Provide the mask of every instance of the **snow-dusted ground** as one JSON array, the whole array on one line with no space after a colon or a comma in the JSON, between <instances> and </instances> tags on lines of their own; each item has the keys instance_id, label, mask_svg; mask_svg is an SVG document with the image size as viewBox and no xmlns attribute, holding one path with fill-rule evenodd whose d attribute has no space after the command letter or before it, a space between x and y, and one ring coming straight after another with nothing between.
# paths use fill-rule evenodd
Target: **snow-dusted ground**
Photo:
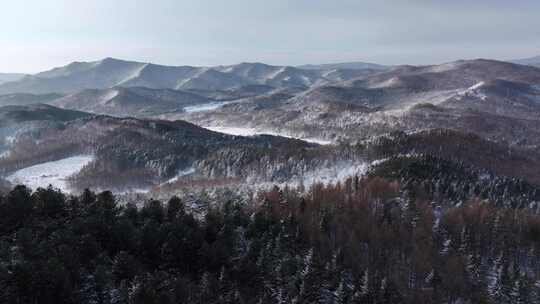
<instances>
[{"instance_id":1,"label":"snow-dusted ground","mask_svg":"<svg viewBox=\"0 0 540 304\"><path fill-rule=\"evenodd\" d=\"M194 173L195 173L195 168L191 167L184 170L179 171L177 175L169 180L162 184L173 183L177 181L182 177L190 175Z\"/></svg>"},{"instance_id":2,"label":"snow-dusted ground","mask_svg":"<svg viewBox=\"0 0 540 304\"><path fill-rule=\"evenodd\" d=\"M360 162L358 163L343 162L326 168L322 168L315 171L310 172L302 177L302 181L305 187L310 186L316 183L333 184L338 182L342 182L348 178L356 175L360 176L365 175L369 168L369 163Z\"/></svg>"},{"instance_id":3,"label":"snow-dusted ground","mask_svg":"<svg viewBox=\"0 0 540 304\"><path fill-rule=\"evenodd\" d=\"M80 171L85 166L92 161L93 161L94 157L89 155L80 155L59 160L40 164L25 168L17 171L6 178L10 182L14 184L24 184L33 189L34 190L40 187L47 187L50 185L63 191L68 192L70 191L66 179L70 176Z\"/></svg>"},{"instance_id":4,"label":"snow-dusted ground","mask_svg":"<svg viewBox=\"0 0 540 304\"><path fill-rule=\"evenodd\" d=\"M463 97L472 97L477 98L483 101L487 100L487 96L478 90L481 89L485 84L486 83L482 81L457 94L457 98L459 101Z\"/></svg>"},{"instance_id":5,"label":"snow-dusted ground","mask_svg":"<svg viewBox=\"0 0 540 304\"><path fill-rule=\"evenodd\" d=\"M9 156L10 155L10 151L8 150L6 150L0 153L0 158L4 158Z\"/></svg>"},{"instance_id":6,"label":"snow-dusted ground","mask_svg":"<svg viewBox=\"0 0 540 304\"><path fill-rule=\"evenodd\" d=\"M374 167L386 162L389 158L384 158L369 162L355 161L357 162L349 161L345 161L309 172L302 177L300 179L304 186L308 187L317 183L330 184L334 184L338 182L343 182L348 178L356 176L364 176ZM415 154L405 154L404 157L411 157ZM293 187L296 184L292 183Z\"/></svg>"},{"instance_id":7,"label":"snow-dusted ground","mask_svg":"<svg viewBox=\"0 0 540 304\"><path fill-rule=\"evenodd\" d=\"M218 127L203 127L212 131L233 135L242 136L252 136L265 134L268 135L278 136L297 139L312 143L323 145L328 145L333 143L327 140L320 139L314 138L301 138L292 136L288 134L281 133L273 131L256 129L254 128L229 127L228 127Z\"/></svg>"},{"instance_id":8,"label":"snow-dusted ground","mask_svg":"<svg viewBox=\"0 0 540 304\"><path fill-rule=\"evenodd\" d=\"M227 104L229 104L232 102L211 102L213 103L209 103L198 105L184 107L184 111L187 113L191 113L209 111L217 109Z\"/></svg>"}]
</instances>

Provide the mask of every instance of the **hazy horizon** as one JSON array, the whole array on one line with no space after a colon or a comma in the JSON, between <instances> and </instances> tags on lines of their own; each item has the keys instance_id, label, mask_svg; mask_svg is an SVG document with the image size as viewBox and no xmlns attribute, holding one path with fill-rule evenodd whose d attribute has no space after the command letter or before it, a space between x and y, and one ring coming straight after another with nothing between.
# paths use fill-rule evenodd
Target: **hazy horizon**
<instances>
[{"instance_id":1,"label":"hazy horizon","mask_svg":"<svg viewBox=\"0 0 540 304\"><path fill-rule=\"evenodd\" d=\"M463 59L484 58L504 60L525 58L540 55L540 18L536 17L540 3L532 0L504 1L500 0L469 3L465 1L395 1L389 2L344 0L337 4L329 0L274 1L270 2L239 0L225 2L160 0L152 3L123 0L113 1L98 0L87 3L64 0L39 1L28 0L4 4L0 17L0 39L4 42L0 51L0 73L34 73L65 65L74 61L95 61L108 57L167 65L211 66L236 64L242 62L261 62L277 65L298 65L361 61L386 65L403 64L433 64Z\"/></svg>"}]
</instances>

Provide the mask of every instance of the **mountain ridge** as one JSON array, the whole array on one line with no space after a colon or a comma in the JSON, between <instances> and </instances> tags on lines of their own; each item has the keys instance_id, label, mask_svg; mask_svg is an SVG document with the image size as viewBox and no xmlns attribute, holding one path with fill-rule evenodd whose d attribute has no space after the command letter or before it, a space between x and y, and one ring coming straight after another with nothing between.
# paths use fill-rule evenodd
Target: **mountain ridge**
<instances>
[{"instance_id":1,"label":"mountain ridge","mask_svg":"<svg viewBox=\"0 0 540 304\"><path fill-rule=\"evenodd\" d=\"M250 98L208 112L179 114L179 118L203 125L239 127L243 126L267 130L276 129L303 137L317 137L335 141L341 138L345 140L356 140L397 130L413 131L438 127L475 132L491 140L503 140L525 146L538 146L540 142L534 126L540 119L540 69L501 61L478 59L474 60L464 60L432 66L400 66L362 77L332 84L313 87L291 96L280 95Z\"/></svg>"},{"instance_id":2,"label":"mountain ridge","mask_svg":"<svg viewBox=\"0 0 540 304\"><path fill-rule=\"evenodd\" d=\"M190 92L170 89L153 89L145 87L114 87L106 89L87 89L50 101L49 104L65 109L71 109L94 113L126 117L124 116L145 117L171 112L181 111L188 106L207 104L212 102L212 100Z\"/></svg>"},{"instance_id":3,"label":"mountain ridge","mask_svg":"<svg viewBox=\"0 0 540 304\"><path fill-rule=\"evenodd\" d=\"M512 63L520 64L524 65L528 65L538 67L540 68L540 55L538 56L532 57L514 60L511 60Z\"/></svg>"},{"instance_id":4,"label":"mountain ridge","mask_svg":"<svg viewBox=\"0 0 540 304\"><path fill-rule=\"evenodd\" d=\"M387 69L389 66L372 63L357 61L353 61L349 62L339 62L335 63L315 64L307 64L296 66L297 68L304 69L328 69L326 70L333 69L353 69L351 70L360 69L374 69L378 70Z\"/></svg>"},{"instance_id":5,"label":"mountain ridge","mask_svg":"<svg viewBox=\"0 0 540 304\"><path fill-rule=\"evenodd\" d=\"M55 68L32 75L28 75L20 79L0 84L0 94L25 93L41 94L46 93L72 93L86 89L104 89L116 86L143 86L158 89L195 89L218 90L232 89L247 85L268 85L279 87L308 86L334 81L332 75L326 70L309 70L288 66L274 66L261 63L241 63L236 65L207 67L181 66L169 66L110 58L106 58L98 61L84 62L73 62L65 66ZM354 72L339 74L341 78L346 77L350 78L355 76Z\"/></svg>"},{"instance_id":6,"label":"mountain ridge","mask_svg":"<svg viewBox=\"0 0 540 304\"><path fill-rule=\"evenodd\" d=\"M0 84L8 82L10 82L18 80L26 76L26 74L18 73L0 73Z\"/></svg>"}]
</instances>

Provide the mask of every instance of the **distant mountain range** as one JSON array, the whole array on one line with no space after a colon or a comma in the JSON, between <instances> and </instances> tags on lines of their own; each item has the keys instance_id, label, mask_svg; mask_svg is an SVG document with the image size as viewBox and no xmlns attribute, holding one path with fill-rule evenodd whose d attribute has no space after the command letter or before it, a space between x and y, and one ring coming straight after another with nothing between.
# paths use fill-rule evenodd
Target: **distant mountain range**
<instances>
[{"instance_id":1,"label":"distant mountain range","mask_svg":"<svg viewBox=\"0 0 540 304\"><path fill-rule=\"evenodd\" d=\"M21 78L11 78L11 81L0 84L0 94L25 93L41 94L48 93L61 93L68 94L87 89L106 89L118 86L127 87L144 87L156 89L166 89L185 90L189 89L204 90L227 90L249 85L268 85L276 88L291 87L305 87L337 81L342 81L364 75L367 70L381 70L381 66L366 64L347 64L316 68L299 68L287 66L273 66L260 63L245 63L229 66L205 67L179 66L167 66L108 58L93 62L75 62L65 66Z\"/></svg>"},{"instance_id":2,"label":"distant mountain range","mask_svg":"<svg viewBox=\"0 0 540 304\"><path fill-rule=\"evenodd\" d=\"M0 84L8 82L16 81L22 79L25 75L26 74L10 73L0 73Z\"/></svg>"},{"instance_id":3,"label":"distant mountain range","mask_svg":"<svg viewBox=\"0 0 540 304\"><path fill-rule=\"evenodd\" d=\"M366 69L381 70L386 69L389 67L382 65L377 64L362 62L345 62L341 63L321 64L311 64L296 66L301 69L316 70L326 70L339 69L360 70Z\"/></svg>"},{"instance_id":4,"label":"distant mountain range","mask_svg":"<svg viewBox=\"0 0 540 304\"><path fill-rule=\"evenodd\" d=\"M480 59L454 62L432 66L399 66L343 82L313 87L301 92L292 94L273 93L249 98L207 112L174 114L171 118L184 119L202 125L239 126L292 133L299 137L323 137L330 140L352 140L365 139L395 131L406 131L411 132L439 127L475 133L491 140L507 142L526 147L540 147L540 134L537 127L540 122L540 69L506 62Z\"/></svg>"},{"instance_id":5,"label":"distant mountain range","mask_svg":"<svg viewBox=\"0 0 540 304\"><path fill-rule=\"evenodd\" d=\"M62 108L121 117L184 119L203 126L247 127L266 130L280 130L287 134L294 134L301 138L320 137L330 140L341 138L363 138L397 130L429 129L436 125L457 129L474 131L491 139L504 139L515 143L540 145L534 126L540 119L540 69L515 63L481 59L456 61L439 65L386 67L360 63L312 66L305 68L272 66L260 63L247 63L209 68L193 67L171 67L106 58L100 61L75 63L0 85L0 90L25 92L0 95L0 105L19 105L45 103ZM481 119L504 127L494 128L474 119ZM518 129L526 131L518 135Z\"/></svg>"},{"instance_id":6,"label":"distant mountain range","mask_svg":"<svg viewBox=\"0 0 540 304\"><path fill-rule=\"evenodd\" d=\"M258 85L267 86L274 88L309 88L315 86L327 85L368 76L395 68L371 63L355 62L328 64L313 64L294 67L290 66L274 66L261 63L243 63L227 66L204 67L184 66L167 66L140 62L128 61L111 58L106 58L100 61L88 62L74 62L70 64L32 75L16 74L0 74L0 95L20 93L39 94L72 94L88 89L109 89L115 87L144 87L152 89L192 90L209 91L237 90L242 87ZM527 65L540 65L540 56L528 59L516 60L512 62Z\"/></svg>"},{"instance_id":7,"label":"distant mountain range","mask_svg":"<svg viewBox=\"0 0 540 304\"><path fill-rule=\"evenodd\" d=\"M64 95L54 93L42 94L18 93L14 93L12 94L0 95L0 106L13 105L27 105L52 102L52 101L62 97Z\"/></svg>"},{"instance_id":8,"label":"distant mountain range","mask_svg":"<svg viewBox=\"0 0 540 304\"><path fill-rule=\"evenodd\" d=\"M527 58L525 59L513 60L512 62L517 64L528 65L539 67L540 67L540 56L536 56L536 57Z\"/></svg>"},{"instance_id":9,"label":"distant mountain range","mask_svg":"<svg viewBox=\"0 0 540 304\"><path fill-rule=\"evenodd\" d=\"M147 117L172 112L182 111L185 107L190 106L210 103L213 100L191 93L177 90L165 89L153 89L142 87L116 87L108 89L88 89L59 98L47 103L52 105L67 109L72 109L94 113L118 116L124 116Z\"/></svg>"},{"instance_id":10,"label":"distant mountain range","mask_svg":"<svg viewBox=\"0 0 540 304\"><path fill-rule=\"evenodd\" d=\"M125 185L146 187L157 186L184 171L195 170L202 178L241 178L245 180L286 181L331 165L333 169L354 166L364 151L346 148L351 143L368 150L376 139L399 132L421 142L399 153L411 153L425 150L432 154L444 147L439 142L447 141L448 149L455 144L474 146L474 157L462 154L460 158L482 168L496 169L501 174L540 183L540 129L540 69L532 66L485 59L463 60L438 65L385 67L359 63L300 67L273 66L260 63L243 63L229 66L207 67L170 67L108 58L101 61L71 64L0 85L0 171L5 175L25 167L78 155L94 154L96 160L76 178L79 187L113 185L119 189ZM263 136L252 138L237 136L262 133L279 134L283 136L346 144L323 147L298 140ZM228 132L232 135L220 134L200 127ZM437 138L427 149L424 141ZM499 151L512 151L503 156ZM482 152L482 146L492 150Z\"/></svg>"}]
</instances>

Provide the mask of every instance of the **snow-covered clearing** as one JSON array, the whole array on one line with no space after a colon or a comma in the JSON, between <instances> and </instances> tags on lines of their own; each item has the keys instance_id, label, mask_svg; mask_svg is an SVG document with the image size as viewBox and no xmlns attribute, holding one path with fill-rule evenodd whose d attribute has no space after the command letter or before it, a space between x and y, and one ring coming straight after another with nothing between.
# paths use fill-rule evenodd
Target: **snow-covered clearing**
<instances>
[{"instance_id":1,"label":"snow-covered clearing","mask_svg":"<svg viewBox=\"0 0 540 304\"><path fill-rule=\"evenodd\" d=\"M253 128L233 127L225 127L219 126L221 127L203 127L211 131L218 132L232 135L241 136L253 136L266 134L267 135L279 136L289 138L302 140L307 142L314 143L322 145L328 145L333 143L327 140L320 139L314 138L305 138L295 137L288 134L267 130L262 130Z\"/></svg>"},{"instance_id":2,"label":"snow-covered clearing","mask_svg":"<svg viewBox=\"0 0 540 304\"><path fill-rule=\"evenodd\" d=\"M50 185L63 191L68 192L70 191L66 178L80 171L85 166L95 159L90 155L81 155L44 163L25 168L17 171L6 178L9 182L16 184L24 184L34 190L40 187L47 187Z\"/></svg>"},{"instance_id":3,"label":"snow-covered clearing","mask_svg":"<svg viewBox=\"0 0 540 304\"><path fill-rule=\"evenodd\" d=\"M307 173L302 177L300 179L304 186L310 186L316 183L330 184L334 184L338 182L343 182L348 178L356 176L364 176L373 168L387 161L389 158L384 158L371 161L372 162L352 161L343 161L333 165L315 170ZM402 155L408 157L412 156L413 154Z\"/></svg>"},{"instance_id":4,"label":"snow-covered clearing","mask_svg":"<svg viewBox=\"0 0 540 304\"><path fill-rule=\"evenodd\" d=\"M191 113L209 111L217 109L223 106L232 103L230 102L211 102L213 103L208 103L204 104L189 106L184 107L183 110L187 113Z\"/></svg>"},{"instance_id":5,"label":"snow-covered clearing","mask_svg":"<svg viewBox=\"0 0 540 304\"><path fill-rule=\"evenodd\" d=\"M457 94L457 99L460 100L464 97L470 97L477 98L483 101L487 101L487 96L483 93L479 91L485 84L486 83L482 81Z\"/></svg>"},{"instance_id":6,"label":"snow-covered clearing","mask_svg":"<svg viewBox=\"0 0 540 304\"><path fill-rule=\"evenodd\" d=\"M343 162L345 163L337 164L324 168L309 172L301 178L302 182L305 186L310 186L316 183L330 184L334 184L338 182L342 182L348 178L356 175L361 176L365 175L369 168L369 164L362 162L357 163Z\"/></svg>"}]
</instances>

